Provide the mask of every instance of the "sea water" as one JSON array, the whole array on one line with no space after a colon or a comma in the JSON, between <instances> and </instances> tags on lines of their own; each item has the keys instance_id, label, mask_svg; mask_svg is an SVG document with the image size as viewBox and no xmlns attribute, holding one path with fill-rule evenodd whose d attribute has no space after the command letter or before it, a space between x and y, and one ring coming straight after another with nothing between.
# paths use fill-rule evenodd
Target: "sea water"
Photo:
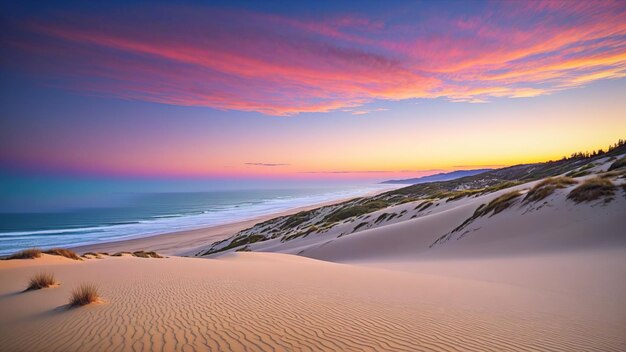
<instances>
[{"instance_id":1,"label":"sea water","mask_svg":"<svg viewBox=\"0 0 626 352\"><path fill-rule=\"evenodd\" d=\"M282 187L255 185L244 187L212 185L209 190L196 190L177 187L153 185L147 187L142 183L137 183L133 186L122 187L118 184L91 182L64 184L45 184L17 182L23 189L3 189L4 198L0 210L0 256L27 248L69 247L115 241L231 223L305 206L341 199L361 196L385 188L378 184L344 185L289 185Z\"/></svg>"}]
</instances>

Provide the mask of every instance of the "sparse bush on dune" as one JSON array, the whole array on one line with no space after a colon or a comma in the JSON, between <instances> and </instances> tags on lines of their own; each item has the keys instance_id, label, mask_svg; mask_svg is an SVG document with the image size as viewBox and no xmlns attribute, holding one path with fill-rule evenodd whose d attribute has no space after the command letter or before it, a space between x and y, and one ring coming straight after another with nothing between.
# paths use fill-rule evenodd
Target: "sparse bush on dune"
<instances>
[{"instance_id":1,"label":"sparse bush on dune","mask_svg":"<svg viewBox=\"0 0 626 352\"><path fill-rule=\"evenodd\" d=\"M524 203L536 202L544 199L549 196L557 189L561 189L577 183L577 181L571 178L567 177L557 177L553 178L548 178L540 182L533 187L526 195L524 199Z\"/></svg>"},{"instance_id":2,"label":"sparse bush on dune","mask_svg":"<svg viewBox=\"0 0 626 352\"><path fill-rule=\"evenodd\" d=\"M493 212L492 216L493 215L497 214L511 206L517 198L521 195L520 191L515 190L504 194L496 198L491 201L485 206L480 206L475 212L473 217L481 217Z\"/></svg>"},{"instance_id":3,"label":"sparse bush on dune","mask_svg":"<svg viewBox=\"0 0 626 352\"><path fill-rule=\"evenodd\" d=\"M53 255L62 256L71 259L78 260L82 260L78 254L71 250L66 249L62 248L52 248L54 249L47 250L42 253Z\"/></svg>"},{"instance_id":4,"label":"sparse bush on dune","mask_svg":"<svg viewBox=\"0 0 626 352\"><path fill-rule=\"evenodd\" d=\"M571 191L567 197L569 199L577 203L594 201L599 199L612 197L615 193L616 187L611 181L605 178L597 177L586 180Z\"/></svg>"},{"instance_id":5,"label":"sparse bush on dune","mask_svg":"<svg viewBox=\"0 0 626 352\"><path fill-rule=\"evenodd\" d=\"M153 251L136 251L132 253L133 256L143 258L164 258L161 256Z\"/></svg>"},{"instance_id":6,"label":"sparse bush on dune","mask_svg":"<svg viewBox=\"0 0 626 352\"><path fill-rule=\"evenodd\" d=\"M455 228L449 233L440 237L431 246L448 239L451 234L462 230L478 218L491 214L491 216L495 215L499 213L513 205L517 199L517 198L521 196L521 192L517 190L503 194L486 204L482 204L475 210L473 215L465 220L464 222Z\"/></svg>"},{"instance_id":7,"label":"sparse bush on dune","mask_svg":"<svg viewBox=\"0 0 626 352\"><path fill-rule=\"evenodd\" d=\"M87 252L83 254L82 257L85 258L89 259L89 258L93 257L97 259L102 259L102 256L98 253L91 252Z\"/></svg>"},{"instance_id":8,"label":"sparse bush on dune","mask_svg":"<svg viewBox=\"0 0 626 352\"><path fill-rule=\"evenodd\" d=\"M624 156L616 161L609 167L608 171L610 171L622 168L626 168L626 156Z\"/></svg>"},{"instance_id":9,"label":"sparse bush on dune","mask_svg":"<svg viewBox=\"0 0 626 352\"><path fill-rule=\"evenodd\" d=\"M31 248L33 249L26 249L13 254L7 258L6 257L7 260L16 259L33 259L41 257L42 252L41 250L36 248Z\"/></svg>"},{"instance_id":10,"label":"sparse bush on dune","mask_svg":"<svg viewBox=\"0 0 626 352\"><path fill-rule=\"evenodd\" d=\"M132 255L132 253L131 252L123 251L121 252L117 252L111 255L112 256L116 257L120 257L124 255L125 254Z\"/></svg>"},{"instance_id":11,"label":"sparse bush on dune","mask_svg":"<svg viewBox=\"0 0 626 352\"><path fill-rule=\"evenodd\" d=\"M327 216L324 220L328 223L332 223L342 221L351 217L355 217L373 212L377 210L385 208L391 205L391 204L383 200L378 199L376 200L371 200L361 204L355 204L343 207L333 212Z\"/></svg>"},{"instance_id":12,"label":"sparse bush on dune","mask_svg":"<svg viewBox=\"0 0 626 352\"><path fill-rule=\"evenodd\" d=\"M26 290L36 290L49 287L55 285L56 283L55 277L52 273L40 272L31 277L29 281L29 284Z\"/></svg>"},{"instance_id":13,"label":"sparse bush on dune","mask_svg":"<svg viewBox=\"0 0 626 352\"><path fill-rule=\"evenodd\" d=\"M79 286L73 290L71 294L69 303L70 307L81 306L96 302L99 300L99 296L97 288L94 284L84 283Z\"/></svg>"}]
</instances>

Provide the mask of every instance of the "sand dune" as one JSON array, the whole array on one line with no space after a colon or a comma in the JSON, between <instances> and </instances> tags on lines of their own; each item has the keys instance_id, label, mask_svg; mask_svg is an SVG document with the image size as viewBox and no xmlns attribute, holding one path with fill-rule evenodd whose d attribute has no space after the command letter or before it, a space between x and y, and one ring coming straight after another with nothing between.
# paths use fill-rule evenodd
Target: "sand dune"
<instances>
[{"instance_id":1,"label":"sand dune","mask_svg":"<svg viewBox=\"0 0 626 352\"><path fill-rule=\"evenodd\" d=\"M580 182L558 189L539 202L523 202L523 197L539 180L492 193L454 200L439 199L404 203L339 221L331 226L287 239L285 226L266 222L243 232L261 239L198 258L174 257L159 259L127 256L77 261L44 255L41 259L0 261L0 351L190 351L194 350L239 351L626 351L626 307L623 302L626 285L626 191L623 177L612 177L617 189L612 197L577 203L566 197ZM160 248L197 254L207 242L228 236L219 230L184 234L177 240L176 233L146 241L125 242L143 249ZM67 310L71 289L86 281L98 285L104 302ZM43 269L54 273L61 286L23 293L28 278ZM524 193L497 214L473 218L477 209L514 190ZM308 228L332 211L318 214L299 223ZM603 172L606 162L591 171ZM234 252L243 248L255 252ZM228 246L226 240L215 246Z\"/></svg>"},{"instance_id":2,"label":"sand dune","mask_svg":"<svg viewBox=\"0 0 626 352\"><path fill-rule=\"evenodd\" d=\"M516 351L540 350L563 351L623 351L626 346L623 315L611 314L611 306L603 306L601 301L591 305L584 298L528 287L419 273L412 273L325 262L289 255L270 253L243 253L214 260L185 258L147 259L130 257L95 259L46 268L56 273L61 287L21 293L27 277L42 268L35 266L8 267L0 265L1 290L0 349L4 351L87 351L150 350L183 351L198 349L233 351ZM71 288L80 282L98 282L105 303L67 310L65 306Z\"/></svg>"}]
</instances>

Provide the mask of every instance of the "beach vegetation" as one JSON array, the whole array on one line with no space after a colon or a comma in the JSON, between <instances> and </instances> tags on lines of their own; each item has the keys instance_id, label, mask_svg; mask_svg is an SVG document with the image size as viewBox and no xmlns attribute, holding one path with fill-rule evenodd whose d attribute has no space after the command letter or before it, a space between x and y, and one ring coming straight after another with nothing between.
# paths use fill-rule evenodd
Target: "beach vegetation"
<instances>
[{"instance_id":1,"label":"beach vegetation","mask_svg":"<svg viewBox=\"0 0 626 352\"><path fill-rule=\"evenodd\" d=\"M136 251L132 253L133 256L143 258L164 258L161 256L153 251L146 251L140 250L142 251Z\"/></svg>"},{"instance_id":2,"label":"beach vegetation","mask_svg":"<svg viewBox=\"0 0 626 352\"><path fill-rule=\"evenodd\" d=\"M568 194L567 198L577 203L594 201L599 199L612 197L615 193L616 187L609 179L598 177L588 179L575 188Z\"/></svg>"},{"instance_id":3,"label":"beach vegetation","mask_svg":"<svg viewBox=\"0 0 626 352\"><path fill-rule=\"evenodd\" d=\"M356 226L355 226L353 231L356 231L361 228L369 224L367 221L365 221L360 223Z\"/></svg>"},{"instance_id":4,"label":"beach vegetation","mask_svg":"<svg viewBox=\"0 0 626 352\"><path fill-rule=\"evenodd\" d=\"M127 251L120 251L122 252L117 252L111 255L111 256L118 257L122 257L124 255L132 255L132 253Z\"/></svg>"},{"instance_id":5,"label":"beach vegetation","mask_svg":"<svg viewBox=\"0 0 626 352\"><path fill-rule=\"evenodd\" d=\"M535 202L542 200L553 194L556 189L561 189L573 185L577 183L577 181L569 177L552 177L544 180L538 183L533 187L529 191L526 195L524 199L524 203L528 203Z\"/></svg>"},{"instance_id":6,"label":"beach vegetation","mask_svg":"<svg viewBox=\"0 0 626 352\"><path fill-rule=\"evenodd\" d=\"M41 257L42 253L43 252L39 249L35 248L30 248L32 249L28 249L22 250L11 255L7 258L5 258L9 260L14 259L33 259Z\"/></svg>"},{"instance_id":7,"label":"beach vegetation","mask_svg":"<svg viewBox=\"0 0 626 352\"><path fill-rule=\"evenodd\" d=\"M57 284L57 283L53 274L48 272L39 272L30 278L28 287L27 287L26 291L32 290L36 290L50 287Z\"/></svg>"},{"instance_id":8,"label":"beach vegetation","mask_svg":"<svg viewBox=\"0 0 626 352\"><path fill-rule=\"evenodd\" d=\"M373 212L387 207L391 205L391 204L384 200L380 199L375 199L362 203L354 204L345 206L333 212L326 217L324 221L332 223L342 221L349 218L355 217Z\"/></svg>"},{"instance_id":9,"label":"beach vegetation","mask_svg":"<svg viewBox=\"0 0 626 352\"><path fill-rule=\"evenodd\" d=\"M626 168L626 156L625 156L621 158L612 163L608 170L609 171L615 170L623 168Z\"/></svg>"},{"instance_id":10,"label":"beach vegetation","mask_svg":"<svg viewBox=\"0 0 626 352\"><path fill-rule=\"evenodd\" d=\"M46 254L60 256L75 260L82 260L82 259L78 254L71 250L62 248L54 248L42 252Z\"/></svg>"},{"instance_id":11,"label":"beach vegetation","mask_svg":"<svg viewBox=\"0 0 626 352\"><path fill-rule=\"evenodd\" d=\"M83 283L72 291L69 302L69 307L83 306L88 304L97 302L99 299L99 295L97 287L93 284L89 283Z\"/></svg>"}]
</instances>

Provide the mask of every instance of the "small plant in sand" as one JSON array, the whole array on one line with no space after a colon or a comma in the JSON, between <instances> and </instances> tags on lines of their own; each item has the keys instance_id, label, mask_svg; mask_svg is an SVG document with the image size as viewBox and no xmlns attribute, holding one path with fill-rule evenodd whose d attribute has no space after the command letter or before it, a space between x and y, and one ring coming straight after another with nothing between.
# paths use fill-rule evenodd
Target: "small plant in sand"
<instances>
[{"instance_id":1,"label":"small plant in sand","mask_svg":"<svg viewBox=\"0 0 626 352\"><path fill-rule=\"evenodd\" d=\"M616 161L609 167L608 171L610 171L622 168L626 168L626 156L624 156Z\"/></svg>"},{"instance_id":2,"label":"small plant in sand","mask_svg":"<svg viewBox=\"0 0 626 352\"><path fill-rule=\"evenodd\" d=\"M496 198L489 202L486 206L482 206L477 209L472 217L481 217L487 215L493 211L493 215L495 215L510 207L521 194L520 191L515 190L504 194Z\"/></svg>"},{"instance_id":3,"label":"small plant in sand","mask_svg":"<svg viewBox=\"0 0 626 352\"><path fill-rule=\"evenodd\" d=\"M55 285L56 281L54 275L51 273L44 272L40 272L31 277L29 281L29 285L26 290L36 290L49 287Z\"/></svg>"},{"instance_id":4,"label":"small plant in sand","mask_svg":"<svg viewBox=\"0 0 626 352\"><path fill-rule=\"evenodd\" d=\"M42 252L41 250L36 248L31 248L33 249L26 249L18 252L8 257L7 259L11 260L12 259L33 259L41 257Z\"/></svg>"},{"instance_id":5,"label":"small plant in sand","mask_svg":"<svg viewBox=\"0 0 626 352\"><path fill-rule=\"evenodd\" d=\"M153 251L136 251L132 253L133 256L143 258L164 258L161 256Z\"/></svg>"},{"instance_id":6,"label":"small plant in sand","mask_svg":"<svg viewBox=\"0 0 626 352\"><path fill-rule=\"evenodd\" d=\"M61 256L71 259L78 260L82 260L78 254L71 250L62 248L54 248L43 252L46 254Z\"/></svg>"},{"instance_id":7,"label":"small plant in sand","mask_svg":"<svg viewBox=\"0 0 626 352\"><path fill-rule=\"evenodd\" d=\"M536 202L544 199L551 195L557 189L561 189L577 183L577 181L569 177L557 177L553 178L548 178L536 184L526 195L524 199L524 203Z\"/></svg>"},{"instance_id":8,"label":"small plant in sand","mask_svg":"<svg viewBox=\"0 0 626 352\"><path fill-rule=\"evenodd\" d=\"M610 180L600 177L596 177L587 180L570 192L567 198L577 203L593 201L602 198L608 198L614 195L616 187Z\"/></svg>"},{"instance_id":9,"label":"small plant in sand","mask_svg":"<svg viewBox=\"0 0 626 352\"><path fill-rule=\"evenodd\" d=\"M94 284L83 283L72 291L69 303L70 307L81 306L96 302L99 300L99 296L97 288Z\"/></svg>"}]
</instances>

